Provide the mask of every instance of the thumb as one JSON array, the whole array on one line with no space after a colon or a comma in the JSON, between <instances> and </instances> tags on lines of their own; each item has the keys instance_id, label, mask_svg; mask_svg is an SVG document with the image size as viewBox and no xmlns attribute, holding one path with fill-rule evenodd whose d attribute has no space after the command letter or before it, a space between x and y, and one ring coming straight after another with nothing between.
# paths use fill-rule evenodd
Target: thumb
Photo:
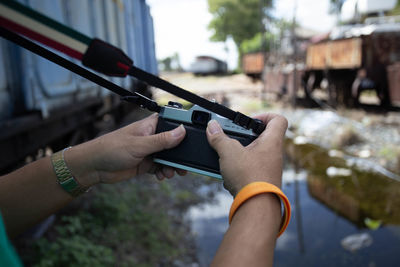
<instances>
[{"instance_id":1,"label":"thumb","mask_svg":"<svg viewBox=\"0 0 400 267\"><path fill-rule=\"evenodd\" d=\"M143 141L142 144L145 147L143 153L147 155L160 151L174 147L178 145L185 137L186 131L182 123L180 126L172 130L163 132L157 134L146 136L141 137Z\"/></svg>"},{"instance_id":2,"label":"thumb","mask_svg":"<svg viewBox=\"0 0 400 267\"><path fill-rule=\"evenodd\" d=\"M229 137L224 133L221 127L217 121L215 120L211 120L208 124L206 132L208 141L210 143L211 147L215 149L218 154L220 158L222 158L229 153L230 154L234 148L241 144L236 140Z\"/></svg>"}]
</instances>

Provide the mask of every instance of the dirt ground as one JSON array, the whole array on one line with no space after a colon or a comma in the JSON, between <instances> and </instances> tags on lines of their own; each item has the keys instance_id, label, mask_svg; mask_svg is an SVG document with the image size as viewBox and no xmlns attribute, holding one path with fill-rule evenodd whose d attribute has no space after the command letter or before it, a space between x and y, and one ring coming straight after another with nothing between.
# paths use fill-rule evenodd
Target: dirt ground
<instances>
[{"instance_id":1,"label":"dirt ground","mask_svg":"<svg viewBox=\"0 0 400 267\"><path fill-rule=\"evenodd\" d=\"M195 76L190 73L161 73L163 78L185 89L211 100L213 99L233 109L250 115L265 112L273 112L284 115L289 121L288 137L300 139L307 142L314 143L333 151L333 153L344 153L367 161L372 165L377 165L378 168L382 167L399 177L400 171L400 112L387 112L373 113L358 109L332 109L326 106L319 109L309 109L299 106L295 108L291 107L288 97L278 98L275 94L267 92L263 94L263 85L261 81L255 81L242 74L226 76ZM166 104L170 101L186 102L170 94L158 89L153 89L154 99L161 104Z\"/></svg>"}]
</instances>

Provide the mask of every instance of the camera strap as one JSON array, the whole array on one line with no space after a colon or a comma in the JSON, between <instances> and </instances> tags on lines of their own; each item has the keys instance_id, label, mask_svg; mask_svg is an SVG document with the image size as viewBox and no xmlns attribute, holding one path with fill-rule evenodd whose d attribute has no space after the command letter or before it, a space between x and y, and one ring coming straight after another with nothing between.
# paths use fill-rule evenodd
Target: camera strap
<instances>
[{"instance_id":1,"label":"camera strap","mask_svg":"<svg viewBox=\"0 0 400 267\"><path fill-rule=\"evenodd\" d=\"M124 100L132 102L139 102L143 104L149 103L150 108L157 109L150 103L155 102L140 95L129 91L95 74L33 42L15 33L18 33L52 48L81 61L84 66L109 76L125 77L128 75L136 78L150 85L161 89L233 121L234 123L259 134L265 129L265 125L260 121L249 117L239 112L234 111L220 104L208 100L181 88L134 66L132 61L122 50L96 38L93 39L32 9L14 1L0 0L0 16L1 36L79 75L88 79L97 84L122 96Z\"/></svg>"}]
</instances>

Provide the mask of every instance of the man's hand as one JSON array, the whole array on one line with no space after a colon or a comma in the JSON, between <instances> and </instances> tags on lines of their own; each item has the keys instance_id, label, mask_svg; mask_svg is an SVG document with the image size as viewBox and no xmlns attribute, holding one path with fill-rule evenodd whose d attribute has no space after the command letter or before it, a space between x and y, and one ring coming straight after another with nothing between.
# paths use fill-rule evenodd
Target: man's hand
<instances>
[{"instance_id":1,"label":"man's hand","mask_svg":"<svg viewBox=\"0 0 400 267\"><path fill-rule=\"evenodd\" d=\"M282 164L283 146L283 140L288 123L284 117L274 114L264 114L255 117L261 120L266 124L266 128L260 136L248 146L244 147L236 140L228 137L222 130L218 123L214 120L209 122L207 129L207 137L210 144L217 152L220 158L219 160L221 172L224 179L224 185L234 196L241 188L250 183L256 181L265 181L281 187Z\"/></svg>"}]
</instances>

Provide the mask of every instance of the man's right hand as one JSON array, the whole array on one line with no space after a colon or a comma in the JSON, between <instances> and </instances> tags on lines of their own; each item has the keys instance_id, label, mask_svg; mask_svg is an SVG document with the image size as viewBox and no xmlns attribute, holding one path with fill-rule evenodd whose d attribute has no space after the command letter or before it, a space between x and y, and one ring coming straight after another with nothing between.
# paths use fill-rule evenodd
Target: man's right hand
<instances>
[{"instance_id":1,"label":"man's right hand","mask_svg":"<svg viewBox=\"0 0 400 267\"><path fill-rule=\"evenodd\" d=\"M210 121L207 128L207 137L210 144L218 153L221 172L224 179L224 186L234 195L242 188L249 183L257 181L264 181L275 185L281 187L283 148L283 140L288 124L287 120L282 116L274 114L263 114L254 117L261 120L266 124L266 128L262 134L248 146L244 147L236 140L228 137L223 131L218 123L214 120Z\"/></svg>"}]
</instances>

